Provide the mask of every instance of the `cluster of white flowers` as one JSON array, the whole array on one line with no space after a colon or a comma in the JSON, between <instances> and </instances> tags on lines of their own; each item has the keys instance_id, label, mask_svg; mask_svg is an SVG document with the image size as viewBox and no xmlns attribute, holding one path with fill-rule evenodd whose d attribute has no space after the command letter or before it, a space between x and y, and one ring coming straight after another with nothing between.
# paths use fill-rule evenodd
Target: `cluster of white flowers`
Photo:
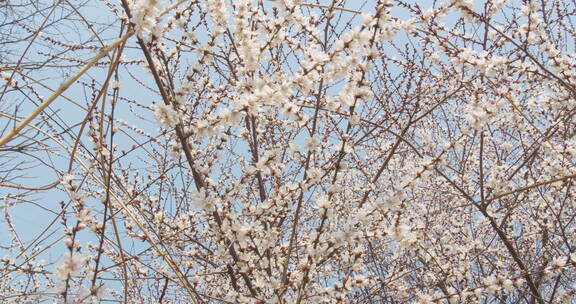
<instances>
[{"instance_id":1,"label":"cluster of white flowers","mask_svg":"<svg viewBox=\"0 0 576 304\"><path fill-rule=\"evenodd\" d=\"M163 0L134 0L131 5L132 15L131 21L135 26L136 33L141 37L147 39L153 38L157 39L163 36L165 28L161 21L162 4Z\"/></svg>"},{"instance_id":2,"label":"cluster of white flowers","mask_svg":"<svg viewBox=\"0 0 576 304\"><path fill-rule=\"evenodd\" d=\"M227 10L228 8L228 2L224 0L205 0L206 7L210 13L211 20L217 25L221 27L226 27L228 21L229 15ZM238 5L241 7L245 7L248 3L247 1L238 1Z\"/></svg>"},{"instance_id":3,"label":"cluster of white flowers","mask_svg":"<svg viewBox=\"0 0 576 304\"><path fill-rule=\"evenodd\" d=\"M17 81L12 78L12 81L11 78L11 74L4 72L0 72L0 78L4 79L7 83L9 81L11 82L6 84L10 87L16 88L17 86Z\"/></svg>"},{"instance_id":4,"label":"cluster of white flowers","mask_svg":"<svg viewBox=\"0 0 576 304\"><path fill-rule=\"evenodd\" d=\"M496 76L498 72L505 71L507 68L507 60L502 56L492 56L487 52L485 51L479 54L470 48L464 48L458 51L458 56L452 60L455 61L462 65L467 64L471 67L478 70L483 75L490 77Z\"/></svg>"},{"instance_id":5,"label":"cluster of white flowers","mask_svg":"<svg viewBox=\"0 0 576 304\"><path fill-rule=\"evenodd\" d=\"M474 15L474 4L472 0L455 0L453 6L460 12L464 18L468 20L472 20Z\"/></svg>"},{"instance_id":6,"label":"cluster of white flowers","mask_svg":"<svg viewBox=\"0 0 576 304\"><path fill-rule=\"evenodd\" d=\"M465 108L465 117L468 122L473 129L480 130L490 122L499 117L500 112L504 105L504 101L501 99L490 99L482 102L468 104Z\"/></svg>"},{"instance_id":7,"label":"cluster of white flowers","mask_svg":"<svg viewBox=\"0 0 576 304\"><path fill-rule=\"evenodd\" d=\"M71 276L78 275L83 271L83 267L87 260L84 255L78 252L70 253L68 252L64 254L64 260L62 264L58 266L55 272L56 275L63 280L67 279Z\"/></svg>"},{"instance_id":8,"label":"cluster of white flowers","mask_svg":"<svg viewBox=\"0 0 576 304\"><path fill-rule=\"evenodd\" d=\"M201 189L200 191L194 191L192 195L193 202L195 206L202 209L210 211L214 209L216 206L216 202L217 202L215 198L210 196L210 194L207 194L205 190Z\"/></svg>"},{"instance_id":9,"label":"cluster of white flowers","mask_svg":"<svg viewBox=\"0 0 576 304\"><path fill-rule=\"evenodd\" d=\"M160 127L168 128L172 128L176 126L179 122L179 118L177 113L172 106L162 104L160 105L153 106L154 114L157 122Z\"/></svg>"}]
</instances>

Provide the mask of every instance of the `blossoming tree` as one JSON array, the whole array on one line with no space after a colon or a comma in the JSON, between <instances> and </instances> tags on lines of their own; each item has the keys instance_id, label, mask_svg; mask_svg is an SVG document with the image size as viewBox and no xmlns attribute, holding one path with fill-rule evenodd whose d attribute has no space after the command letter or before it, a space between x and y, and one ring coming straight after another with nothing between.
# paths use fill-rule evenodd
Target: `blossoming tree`
<instances>
[{"instance_id":1,"label":"blossoming tree","mask_svg":"<svg viewBox=\"0 0 576 304\"><path fill-rule=\"evenodd\" d=\"M471 0L415 1L190 0L170 1L148 0L93 1L110 20L105 24L80 3L59 0L39 23L10 22L22 29L22 41L57 63L32 67L34 56L9 57L1 67L5 85L1 96L4 127L0 148L9 161L2 163L1 193L4 198L4 224L11 237L0 249L0 298L5 303L52 300L68 303L430 303L566 303L576 300L576 203L573 185L576 174L576 107L575 2L558 0L534 1L485 0L474 4ZM13 223L14 209L23 205L49 218L32 240L19 239L24 228ZM82 38L64 40L57 29L73 24ZM56 110L72 101L77 116L62 117ZM49 170L58 182L29 178L39 170ZM62 81L52 88L38 75L62 75ZM66 23L50 23L56 15L66 15ZM34 162L34 166L11 165L23 159Z\"/></svg>"}]
</instances>

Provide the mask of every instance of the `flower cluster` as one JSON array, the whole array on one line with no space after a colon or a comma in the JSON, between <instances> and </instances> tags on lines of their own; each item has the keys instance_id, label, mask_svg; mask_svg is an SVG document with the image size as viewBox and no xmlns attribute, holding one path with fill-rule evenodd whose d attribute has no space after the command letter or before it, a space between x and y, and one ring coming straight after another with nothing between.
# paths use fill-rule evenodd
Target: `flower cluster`
<instances>
[{"instance_id":1,"label":"flower cluster","mask_svg":"<svg viewBox=\"0 0 576 304\"><path fill-rule=\"evenodd\" d=\"M132 16L131 21L135 26L135 30L140 37L147 39L158 39L162 37L165 29L161 22L161 18L160 14L162 10L162 4L163 0L136 0L131 4Z\"/></svg>"}]
</instances>

